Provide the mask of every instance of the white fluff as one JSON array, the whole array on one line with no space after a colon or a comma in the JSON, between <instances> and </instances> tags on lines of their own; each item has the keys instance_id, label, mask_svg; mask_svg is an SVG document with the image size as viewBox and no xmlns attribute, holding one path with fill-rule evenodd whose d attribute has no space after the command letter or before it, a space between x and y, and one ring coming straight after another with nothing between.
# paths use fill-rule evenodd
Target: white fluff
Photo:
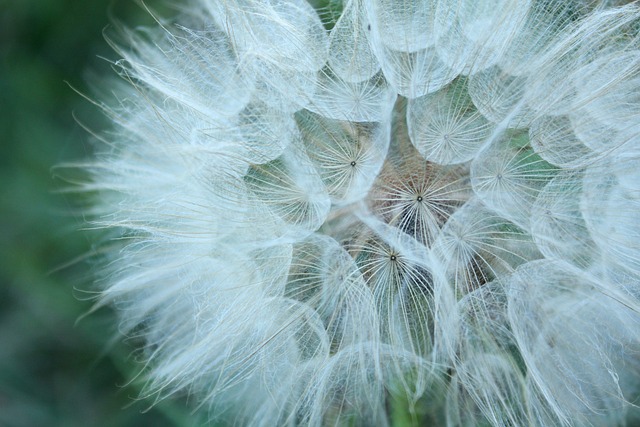
<instances>
[{"instance_id":1,"label":"white fluff","mask_svg":"<svg viewBox=\"0 0 640 427\"><path fill-rule=\"evenodd\" d=\"M637 421L640 386L640 186L640 9L636 3L617 8L605 2L447 0L427 1L351 0L315 8L304 0L193 0L179 17L156 28L125 32L117 65L126 84L114 86L115 102L102 106L113 122L93 163L79 165L93 176L80 190L98 193L91 222L116 234L102 269L100 304L112 303L121 311L121 331L145 338L147 394L162 398L178 392L190 393L213 420L238 425L390 425L402 418L421 424L457 426L614 426Z\"/></svg>"}]
</instances>

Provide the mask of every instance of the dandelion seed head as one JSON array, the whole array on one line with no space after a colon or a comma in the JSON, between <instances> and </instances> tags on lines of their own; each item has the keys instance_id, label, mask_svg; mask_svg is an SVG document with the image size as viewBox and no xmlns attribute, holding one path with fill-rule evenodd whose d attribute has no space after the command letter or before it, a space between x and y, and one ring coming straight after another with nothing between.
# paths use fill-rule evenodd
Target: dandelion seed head
<instances>
[{"instance_id":1,"label":"dandelion seed head","mask_svg":"<svg viewBox=\"0 0 640 427\"><path fill-rule=\"evenodd\" d=\"M442 425L620 425L634 419L640 382L640 343L638 336L640 281L639 174L640 8L595 1L414 1L352 0L315 6L306 1L210 0L190 2L175 20L159 20L156 28L123 31L123 42L114 43L123 60L114 63L126 83L103 108L114 123L89 170L93 179L81 189L100 193L92 223L118 233L117 246L105 262L101 303L113 303L120 309L123 332L144 337L148 393L163 398L175 393L191 393L212 418L238 425L389 425L398 411L407 411L415 422Z\"/></svg>"}]
</instances>

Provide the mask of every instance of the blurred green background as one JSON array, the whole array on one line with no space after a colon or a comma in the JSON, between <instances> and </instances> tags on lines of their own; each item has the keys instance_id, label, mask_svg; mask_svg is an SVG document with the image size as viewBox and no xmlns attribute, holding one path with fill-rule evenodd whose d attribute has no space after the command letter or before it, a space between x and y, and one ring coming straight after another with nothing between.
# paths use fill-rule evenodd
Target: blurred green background
<instances>
[{"instance_id":1,"label":"blurred green background","mask_svg":"<svg viewBox=\"0 0 640 427\"><path fill-rule=\"evenodd\" d=\"M73 114L93 129L101 129L106 126L97 109L68 86L90 94L90 84L100 84L92 75L114 75L108 63L99 57L116 58L101 35L112 16L132 25L150 19L138 3L128 0L111 1L103 0L0 0L0 192L0 235L2 251L0 261L0 426L166 426L195 424L183 402L163 402L149 409L150 401L136 400L141 384L127 384L141 366L136 365L132 347L118 338L113 314L105 308L79 320L92 306L87 290L91 290L91 238L81 231L83 219L74 196L59 194L66 182L56 177L55 164L88 158L91 153L90 136L74 119Z\"/></svg>"}]
</instances>

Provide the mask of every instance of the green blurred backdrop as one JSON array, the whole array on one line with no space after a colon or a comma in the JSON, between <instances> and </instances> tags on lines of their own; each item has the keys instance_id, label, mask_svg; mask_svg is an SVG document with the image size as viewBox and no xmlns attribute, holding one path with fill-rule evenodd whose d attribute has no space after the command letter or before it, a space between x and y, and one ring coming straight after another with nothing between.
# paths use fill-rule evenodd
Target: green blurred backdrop
<instances>
[{"instance_id":1,"label":"green blurred backdrop","mask_svg":"<svg viewBox=\"0 0 640 427\"><path fill-rule=\"evenodd\" d=\"M91 239L81 231L82 217L73 196L59 194L65 182L56 177L55 164L87 158L91 152L88 133L76 122L72 114L95 130L107 126L96 109L69 86L87 94L91 92L89 82L97 85L100 81L88 76L113 74L108 62L98 57L116 58L101 35L112 15L132 25L150 19L139 5L129 0L110 1L104 0L0 0L0 192L0 237L1 241L0 276L0 426L160 426L196 424L182 402L163 402L149 409L150 401L136 401L140 385L126 382L138 372L131 346L116 337L116 323L111 312L104 308L78 321L93 305L88 299L91 280Z\"/></svg>"}]
</instances>

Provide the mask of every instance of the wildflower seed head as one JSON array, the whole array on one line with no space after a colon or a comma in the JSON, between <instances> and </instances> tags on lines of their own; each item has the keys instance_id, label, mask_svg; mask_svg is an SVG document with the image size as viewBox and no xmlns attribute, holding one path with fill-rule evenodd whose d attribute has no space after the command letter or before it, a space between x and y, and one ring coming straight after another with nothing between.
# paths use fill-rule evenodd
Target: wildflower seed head
<instances>
[{"instance_id":1,"label":"wildflower seed head","mask_svg":"<svg viewBox=\"0 0 640 427\"><path fill-rule=\"evenodd\" d=\"M348 0L314 7L305 0L193 0L175 20L159 20L156 28L123 31L123 42L113 44L123 59L114 64L127 84L115 88L115 101L102 105L115 127L104 135L85 190L100 193L92 222L120 234L105 263L101 302L120 308L123 332L144 337L148 391L162 398L177 392L192 393L211 416L238 425L388 425L403 410L417 423L457 425L622 425L633 418L640 382L638 326L640 286L639 168L640 162L640 8L597 1Z\"/></svg>"}]
</instances>

